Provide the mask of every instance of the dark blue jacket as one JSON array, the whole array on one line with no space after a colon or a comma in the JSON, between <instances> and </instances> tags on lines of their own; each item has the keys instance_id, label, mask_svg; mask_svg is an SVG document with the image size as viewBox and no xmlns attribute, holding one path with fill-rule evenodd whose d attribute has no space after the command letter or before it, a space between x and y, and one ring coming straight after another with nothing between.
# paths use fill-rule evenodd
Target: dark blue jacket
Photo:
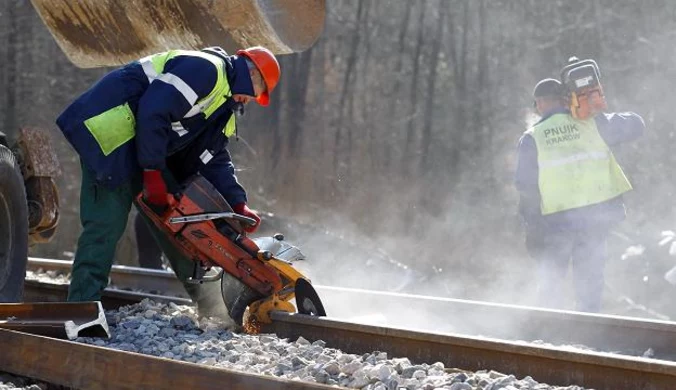
<instances>
[{"instance_id":1,"label":"dark blue jacket","mask_svg":"<svg viewBox=\"0 0 676 390\"><path fill-rule=\"evenodd\" d=\"M194 105L175 86L157 79L150 83L140 64L136 61L109 73L74 101L58 118L56 123L80 156L85 166L94 173L98 182L110 188L114 188L138 176L142 169L162 169L168 166L179 181L197 172L210 181L231 205L247 201L246 193L235 177L234 167L227 149L228 139L223 133L223 129L233 113L234 102L231 98L207 119L201 114L184 118ZM136 137L106 156L84 123L88 119L124 103L128 104L135 117L136 125ZM170 73L179 78L192 89L198 100L208 95L216 85L217 71L211 62L199 57L179 56L167 61L163 73ZM255 95L245 59L241 57L222 55L228 80L233 94ZM172 123L182 124L182 131L172 130ZM205 151L211 156L204 160Z\"/></svg>"},{"instance_id":2,"label":"dark blue jacket","mask_svg":"<svg viewBox=\"0 0 676 390\"><path fill-rule=\"evenodd\" d=\"M528 134L524 134L519 141L518 150L518 160L515 178L515 185L520 194L519 210L527 225L532 229L559 230L573 230L596 226L609 226L623 220L626 214L622 195L602 203L564 211L545 216L541 215L538 176L538 171L537 151L534 139ZM634 113L605 113L597 115L594 119L601 136L611 149L618 144L636 139L643 134L645 127L643 120L640 116ZM556 113L571 113L565 109L558 109L545 114L539 123L543 122Z\"/></svg>"}]
</instances>

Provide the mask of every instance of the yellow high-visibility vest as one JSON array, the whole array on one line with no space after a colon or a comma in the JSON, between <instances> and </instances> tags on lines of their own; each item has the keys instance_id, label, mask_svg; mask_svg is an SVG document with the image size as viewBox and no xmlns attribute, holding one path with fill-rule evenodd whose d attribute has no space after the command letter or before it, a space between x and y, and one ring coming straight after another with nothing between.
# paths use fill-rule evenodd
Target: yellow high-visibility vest
<instances>
[{"instance_id":1,"label":"yellow high-visibility vest","mask_svg":"<svg viewBox=\"0 0 676 390\"><path fill-rule=\"evenodd\" d=\"M566 113L559 113L553 115L527 131L535 141L539 172L538 181L541 198L541 213L545 215L600 203L616 197L632 189L631 185L610 149L601 136L594 119L579 120Z\"/></svg>"}]
</instances>

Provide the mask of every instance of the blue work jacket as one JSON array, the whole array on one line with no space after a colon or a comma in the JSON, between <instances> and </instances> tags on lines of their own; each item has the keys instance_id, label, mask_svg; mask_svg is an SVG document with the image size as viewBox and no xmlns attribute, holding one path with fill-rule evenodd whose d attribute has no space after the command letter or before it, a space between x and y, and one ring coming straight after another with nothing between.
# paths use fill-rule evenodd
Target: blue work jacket
<instances>
[{"instance_id":1,"label":"blue work jacket","mask_svg":"<svg viewBox=\"0 0 676 390\"><path fill-rule=\"evenodd\" d=\"M203 115L191 115L200 99L207 97L216 87L218 72L213 62L196 55L181 55L168 60L164 66L162 78L150 79L140 60L130 63L107 74L66 108L55 122L80 156L85 166L95 174L97 182L109 188L114 188L138 176L142 169L163 169L167 167L181 180L193 174L199 173L212 183L231 205L247 201L246 192L237 180L233 163L226 148L229 141L224 132L226 124L234 113L235 103L231 97L207 118ZM131 120L135 120L135 137L113 150L102 150L101 135L96 139L91 130L92 119L121 105L128 108ZM217 55L223 63L232 94L243 94L255 96L246 61L243 57L229 56L222 51L213 51L209 54Z\"/></svg>"}]
</instances>

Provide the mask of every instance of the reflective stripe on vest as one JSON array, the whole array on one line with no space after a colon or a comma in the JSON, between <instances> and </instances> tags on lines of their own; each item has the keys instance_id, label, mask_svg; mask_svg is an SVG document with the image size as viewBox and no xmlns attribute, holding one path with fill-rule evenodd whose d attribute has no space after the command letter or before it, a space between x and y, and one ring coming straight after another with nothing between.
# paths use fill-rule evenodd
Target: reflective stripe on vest
<instances>
[{"instance_id":1,"label":"reflective stripe on vest","mask_svg":"<svg viewBox=\"0 0 676 390\"><path fill-rule=\"evenodd\" d=\"M530 129L527 133L534 138L537 150L539 174L538 179L541 201L541 213L545 215L604 202L620 195L632 189L631 185L616 160L612 152L600 135L594 119L578 120L567 114L560 113L554 115Z\"/></svg>"},{"instance_id":2,"label":"reflective stripe on vest","mask_svg":"<svg viewBox=\"0 0 676 390\"><path fill-rule=\"evenodd\" d=\"M143 58L139 61L149 82L157 80L170 84L176 88L186 99L193 106L183 118L189 118L198 114L203 113L207 119L231 96L231 91L225 71L223 60L214 55L197 51L171 50L166 52L156 54ZM209 61L217 68L217 80L215 85L211 92L205 97L196 102L197 97L192 89L181 79L170 73L163 73L165 65L169 60L181 55L186 56L200 57ZM236 128L236 124L235 115L231 115L223 131L225 137L230 137L235 134ZM172 124L172 129L181 136L188 133L178 121Z\"/></svg>"}]
</instances>

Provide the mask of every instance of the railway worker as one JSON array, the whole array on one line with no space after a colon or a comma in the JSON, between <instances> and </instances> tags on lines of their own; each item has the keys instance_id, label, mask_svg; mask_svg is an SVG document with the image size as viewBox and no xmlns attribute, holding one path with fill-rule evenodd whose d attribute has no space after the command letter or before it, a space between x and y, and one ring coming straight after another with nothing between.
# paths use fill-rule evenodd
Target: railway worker
<instances>
[{"instance_id":1,"label":"railway worker","mask_svg":"<svg viewBox=\"0 0 676 390\"><path fill-rule=\"evenodd\" d=\"M520 194L519 210L526 227L526 248L537 264L538 280L538 304L549 308L564 308L564 281L571 262L577 311L599 312L601 308L606 256L606 241L611 227L624 219L626 214L622 194L633 189L610 149L617 144L638 139L645 129L643 119L635 113L600 113L586 120L575 119L565 105L562 84L556 79L544 79L537 83L533 92L534 106L541 119L520 138L518 149L518 161L515 184Z\"/></svg>"},{"instance_id":2,"label":"railway worker","mask_svg":"<svg viewBox=\"0 0 676 390\"><path fill-rule=\"evenodd\" d=\"M55 122L80 156L82 171L82 184L80 196L80 216L83 229L78 241L68 296L68 301L88 301L100 299L102 290L107 286L116 246L125 229L134 196L142 191L145 201L155 209L162 209L168 206L168 195L176 192L177 183L197 172L208 179L233 207L234 211L257 220L257 225L247 229L254 232L261 220L247 205L246 192L236 178L233 164L226 148L231 137L236 134L236 113L241 112L245 104L253 100L264 106L268 106L270 94L278 83L281 72L278 61L268 49L257 46L237 51L237 55L228 55L222 48L214 47L198 51L173 50L148 56L110 72L68 106ZM225 312L217 283L194 285L184 283L189 294L197 304L201 314L219 316ZM180 280L184 281L192 274L193 266L190 260L171 253L156 229L154 234Z\"/></svg>"}]
</instances>

